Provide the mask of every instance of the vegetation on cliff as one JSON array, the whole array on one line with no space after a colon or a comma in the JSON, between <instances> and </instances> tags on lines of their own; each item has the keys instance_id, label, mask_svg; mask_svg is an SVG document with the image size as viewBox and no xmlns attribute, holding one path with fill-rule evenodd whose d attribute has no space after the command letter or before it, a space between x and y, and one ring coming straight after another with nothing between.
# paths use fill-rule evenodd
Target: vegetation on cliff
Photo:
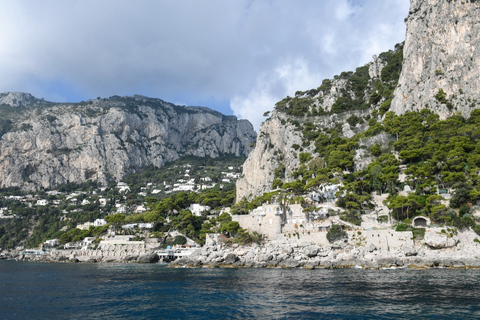
<instances>
[{"instance_id":1,"label":"vegetation on cliff","mask_svg":"<svg viewBox=\"0 0 480 320\"><path fill-rule=\"evenodd\" d=\"M407 221L418 215L429 216L434 223L451 225L461 228L471 227L480 232L471 213L472 209L480 200L480 109L474 109L468 119L458 113L444 119L426 107L422 110L398 115L388 110L402 70L403 44L399 44L391 51L383 53L373 62L357 69L353 72L345 72L329 80L324 80L320 87L303 92L297 92L294 98L288 97L276 104L275 114L283 123L290 122L295 128L293 134L301 137L302 144L292 144L290 150L282 151L295 155L298 160L289 173L286 169L293 164L281 161L287 157L278 150L274 156L278 160L270 190L282 189L282 194L290 193L290 197L305 195L324 185L341 185L337 195L337 205L346 210L342 218L356 224L361 223L361 214L375 210L374 194L389 194L385 201L394 219ZM243 199L236 208L250 208L266 195L250 201ZM441 89L436 96L439 103L451 105ZM451 194L451 201L445 201L442 194ZM277 150L275 145L268 146L267 140L267 147Z\"/></svg>"}]
</instances>

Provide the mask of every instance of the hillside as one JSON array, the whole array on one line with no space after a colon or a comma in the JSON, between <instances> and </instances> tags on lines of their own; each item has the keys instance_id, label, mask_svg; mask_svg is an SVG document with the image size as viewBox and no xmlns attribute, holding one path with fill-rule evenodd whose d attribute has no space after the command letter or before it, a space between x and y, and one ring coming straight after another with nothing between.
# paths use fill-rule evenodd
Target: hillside
<instances>
[{"instance_id":1,"label":"hillside","mask_svg":"<svg viewBox=\"0 0 480 320\"><path fill-rule=\"evenodd\" d=\"M306 195L329 186L338 186L337 205L346 210L344 219L360 224L362 214L378 210L384 205L373 198L377 194L387 198L384 203L392 212L395 219L402 220L421 214L431 217L437 223L454 223L459 226L476 226L471 214L475 211L480 192L480 157L478 128L479 106L478 76L480 72L480 43L477 36L480 29L479 15L480 3L472 1L412 1L407 24L407 35L405 43L397 45L394 50L381 54L366 65L326 80L316 89L300 92L279 102L260 128L256 146L244 165L244 177L237 182L237 201L268 199L274 194Z\"/></svg>"},{"instance_id":2,"label":"hillside","mask_svg":"<svg viewBox=\"0 0 480 320\"><path fill-rule=\"evenodd\" d=\"M248 120L238 120L233 116L225 116L208 108L179 106L156 99L141 96L100 98L79 103L54 103L35 98L27 93L2 93L0 99L0 187L19 187L25 190L36 190L73 182L97 181L104 185L110 180L120 181L125 175L149 166L160 167L167 163L188 155L214 158L224 155L245 156L249 153L257 135Z\"/></svg>"}]
</instances>

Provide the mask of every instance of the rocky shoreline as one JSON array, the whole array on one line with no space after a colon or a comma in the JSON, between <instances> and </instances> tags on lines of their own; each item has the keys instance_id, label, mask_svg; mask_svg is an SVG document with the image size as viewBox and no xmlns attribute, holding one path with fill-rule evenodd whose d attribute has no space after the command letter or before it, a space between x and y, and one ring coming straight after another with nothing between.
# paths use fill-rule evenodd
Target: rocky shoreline
<instances>
[{"instance_id":1,"label":"rocky shoreline","mask_svg":"<svg viewBox=\"0 0 480 320\"><path fill-rule=\"evenodd\" d=\"M418 269L433 268L480 269L480 259L456 254L447 254L440 252L436 258L422 251L418 252L413 248L408 249L403 255L373 254L368 251L373 248L332 248L326 249L315 245L305 246L275 245L254 245L250 246L216 247L206 247L200 248L187 257L180 258L174 261L164 261L153 251L137 256L128 255L117 259L112 258L104 259L95 258L81 259L73 255L29 255L17 253L9 254L3 254L0 259L23 261L58 263L168 263L168 267L176 267L199 268L203 267L216 268L240 268L244 267L265 268L301 268L312 269L321 268L325 269L348 268L376 269L395 268L414 268Z\"/></svg>"},{"instance_id":2,"label":"rocky shoreline","mask_svg":"<svg viewBox=\"0 0 480 320\"><path fill-rule=\"evenodd\" d=\"M314 245L304 246L293 246L288 245L270 245L245 247L241 246L235 247L203 247L189 256L174 261L169 264L170 267L222 267L226 268L239 267L278 268L305 268L309 269L322 268L332 269L339 268L357 268L372 269L395 268L456 268L460 269L471 268L480 268L480 259L473 257L469 257L453 252L437 252L436 257L424 250L418 251L414 248L406 248L403 253L382 254L372 247L355 248L343 247L337 247L325 248Z\"/></svg>"},{"instance_id":3,"label":"rocky shoreline","mask_svg":"<svg viewBox=\"0 0 480 320\"><path fill-rule=\"evenodd\" d=\"M124 256L104 256L106 257L92 256L88 255L89 251L87 250L83 251L80 255L72 251L68 251L57 251L53 254L48 253L41 255L34 255L17 252L13 253L7 253L0 255L0 259L20 261L45 262L56 263L148 263L169 262L162 259L153 251L146 252L142 254L134 255L136 254L128 254Z\"/></svg>"},{"instance_id":4,"label":"rocky shoreline","mask_svg":"<svg viewBox=\"0 0 480 320\"><path fill-rule=\"evenodd\" d=\"M313 243L285 241L272 241L261 244L242 245L226 242L211 242L195 250L188 250L190 254L177 259L155 250L133 250L134 246L121 246L112 250L53 250L40 255L18 252L0 253L0 259L8 259L22 261L73 263L169 263L169 267L219 267L230 268L239 267L274 268L305 268L309 269L322 268L358 268L371 269L394 268L480 268L480 242L473 231L456 232L449 235L438 231L427 232L423 240L414 242L410 232L405 234L409 236L401 241L393 241L395 234L391 231L384 233L390 237L389 241L383 241L379 230L372 233L363 232L361 242L354 242L354 232L350 236L350 241L345 240L333 243Z\"/></svg>"}]
</instances>

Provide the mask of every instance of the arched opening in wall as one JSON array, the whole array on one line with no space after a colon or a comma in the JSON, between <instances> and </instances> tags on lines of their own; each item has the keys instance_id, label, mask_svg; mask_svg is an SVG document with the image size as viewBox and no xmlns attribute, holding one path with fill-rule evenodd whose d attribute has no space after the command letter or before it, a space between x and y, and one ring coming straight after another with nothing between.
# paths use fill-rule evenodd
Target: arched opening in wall
<instances>
[{"instance_id":1,"label":"arched opening in wall","mask_svg":"<svg viewBox=\"0 0 480 320\"><path fill-rule=\"evenodd\" d=\"M421 217L421 216L413 219L413 227L425 227L429 225L430 223L429 219L425 217Z\"/></svg>"},{"instance_id":2,"label":"arched opening in wall","mask_svg":"<svg viewBox=\"0 0 480 320\"><path fill-rule=\"evenodd\" d=\"M280 215L281 213L281 208L280 207L276 207L275 209L275 213L276 215Z\"/></svg>"}]
</instances>

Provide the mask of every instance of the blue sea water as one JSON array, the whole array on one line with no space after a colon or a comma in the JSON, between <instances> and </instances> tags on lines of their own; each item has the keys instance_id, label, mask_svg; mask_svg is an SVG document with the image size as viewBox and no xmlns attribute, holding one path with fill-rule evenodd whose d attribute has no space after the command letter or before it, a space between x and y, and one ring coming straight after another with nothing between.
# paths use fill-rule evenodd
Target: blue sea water
<instances>
[{"instance_id":1,"label":"blue sea water","mask_svg":"<svg viewBox=\"0 0 480 320\"><path fill-rule=\"evenodd\" d=\"M419 270L406 269L386 270L338 269L340 270L272 269L247 268L243 269L171 269L159 264L146 265L134 264L58 264L6 261L0 261L0 319L339 319L480 319L480 270L459 270L441 269Z\"/></svg>"}]
</instances>

